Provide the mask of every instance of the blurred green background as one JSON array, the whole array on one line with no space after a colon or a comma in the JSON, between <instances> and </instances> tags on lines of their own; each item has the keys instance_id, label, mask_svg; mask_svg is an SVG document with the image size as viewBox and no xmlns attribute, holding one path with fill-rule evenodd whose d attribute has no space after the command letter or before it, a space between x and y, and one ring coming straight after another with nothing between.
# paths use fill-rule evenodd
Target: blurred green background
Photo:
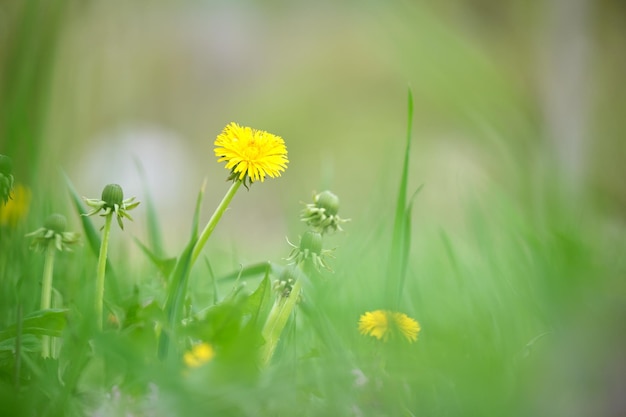
<instances>
[{"instance_id":1,"label":"blurred green background","mask_svg":"<svg viewBox=\"0 0 626 417\"><path fill-rule=\"evenodd\" d=\"M35 210L69 210L61 169L83 196L97 198L106 183L121 183L127 195L146 199L136 160L142 165L159 214L169 253L178 253L186 240L195 197L204 177L208 177L204 222L225 191L227 171L214 160L213 139L231 120L282 136L288 145L290 166L282 177L238 194L210 243L213 253L235 254L236 264L285 257L288 250L283 237L301 234L297 213L314 192L330 188L342 198L341 216L352 218L345 237L338 237L339 275L364 273L375 286L372 271L384 274L384 260L373 241L389 239L406 127L406 93L411 88L415 104L409 189L425 184L413 208L413 256L407 287L410 308L430 332L429 352L437 352L437 343L464 346L465 334L435 330L470 327L475 320L498 323L487 334L494 346L478 361L432 355L433 364L452 367L468 388L475 374L488 381L490 364L525 348L510 341L537 340L557 322L566 331L545 356L530 367L526 388L530 415L586 415L596 402L607 404L606 416L625 410L609 402L624 393L624 293L624 222L626 218L626 117L626 3L614 0L497 1L493 0L397 1L121 1L35 0L0 2L0 153L14 157L16 181L33 189L32 229L40 225ZM339 290L349 307L327 305L328 315L345 316L344 329L354 326L355 315L373 306L353 292L360 287L355 276ZM479 415L490 402L492 415L502 415L499 401L482 390L479 395L460 404L480 404L464 415ZM140 205L126 230L140 238L146 234ZM450 392L433 393L433 399L475 392L450 385ZM514 338L497 334L507 324ZM424 377L441 378L434 366ZM461 277L475 279L469 291ZM135 251L129 239L114 235Z\"/></svg>"},{"instance_id":2,"label":"blurred green background","mask_svg":"<svg viewBox=\"0 0 626 417\"><path fill-rule=\"evenodd\" d=\"M223 229L247 231L252 244L268 234L285 235L285 221L313 191L331 187L344 198L345 212L355 216L377 193L395 182L406 118L405 101L407 86L415 92L415 117L412 184L426 183L418 209L419 219L448 225L458 217L462 196L486 188L504 188L522 204L554 178L562 180L559 187L585 198L619 222L626 206L625 173L624 73L626 69L625 6L618 1L444 1L435 3L418 1L348 2L69 1L45 1L3 2L0 9L1 151L15 158L18 181L48 189L59 187L58 168L65 169L82 195L97 196L105 183L120 182L129 195L140 195L141 188L133 158L140 159L169 231L180 231L180 211L191 205L204 176L210 178L208 195L218 199L226 186L219 182L225 171L214 161L212 140L230 120L283 135L289 146L291 165L283 179L252 190L234 211L245 205L256 209Z\"/></svg>"}]
</instances>

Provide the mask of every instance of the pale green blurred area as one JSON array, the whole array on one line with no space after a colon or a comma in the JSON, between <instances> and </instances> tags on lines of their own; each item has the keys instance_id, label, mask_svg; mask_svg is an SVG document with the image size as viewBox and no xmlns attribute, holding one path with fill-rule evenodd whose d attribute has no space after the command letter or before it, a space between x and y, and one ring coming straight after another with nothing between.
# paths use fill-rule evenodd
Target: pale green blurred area
<instances>
[{"instance_id":1,"label":"pale green blurred area","mask_svg":"<svg viewBox=\"0 0 626 417\"><path fill-rule=\"evenodd\" d=\"M62 166L81 193L96 197L105 183L120 182L128 195L141 195L141 182L132 158L138 158L146 169L150 186L169 233L185 229L201 179L208 176L207 205L215 205L225 190L225 170L214 161L212 141L231 120L281 135L289 146L290 167L282 178L258 185L237 200L221 231L237 229L257 243L287 234L285 222L315 190L331 188L344 199L343 213L361 217L367 205L390 206L388 189L396 182L406 124L406 91L411 87L415 100L412 188L424 183L417 218L450 226L459 216L464 196L495 188L509 190L515 199L543 193L540 184L560 179L560 187L591 200L612 215L623 213L626 197L622 184L624 173L623 71L626 67L624 8L619 2L440 1L437 6L424 2L230 2L78 1L6 3L0 10L3 23L4 127L15 123L15 91L33 91L24 110L31 132L5 128L3 152L17 155L23 172L30 169L50 187L57 187L56 170ZM25 134L37 150L25 150Z\"/></svg>"}]
</instances>

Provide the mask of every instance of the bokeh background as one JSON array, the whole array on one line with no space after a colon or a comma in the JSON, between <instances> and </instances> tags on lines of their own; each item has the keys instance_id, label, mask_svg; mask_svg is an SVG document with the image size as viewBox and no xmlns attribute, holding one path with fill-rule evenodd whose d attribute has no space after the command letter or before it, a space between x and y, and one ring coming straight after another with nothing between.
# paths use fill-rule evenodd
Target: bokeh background
<instances>
[{"instance_id":1,"label":"bokeh background","mask_svg":"<svg viewBox=\"0 0 626 417\"><path fill-rule=\"evenodd\" d=\"M424 260L435 236L442 234L470 246L465 262L480 261L480 239L463 241L463 236L479 235L483 222L497 228L498 222L534 225L534 238L541 242L541 228L560 215L588 230L608 248L624 234L626 215L626 82L626 3L616 0L525 0L361 1L173 1L35 0L0 2L0 152L14 158L16 181L33 189L33 209L70 211L63 171L81 195L97 198L106 183L118 182L127 194L146 200L146 186L155 201L169 254L179 253L187 237L196 195L206 177L205 221L226 190L226 172L213 155L213 139L231 120L282 136L288 145L290 164L283 177L240 191L215 233L211 249L246 263L287 256L286 236L294 239L303 230L296 215L315 190L331 189L342 198L341 215L353 219L346 231L388 226L373 219L391 220L400 172L407 121L407 91L410 87L414 100L410 190L424 184L413 209L414 251L428 271L453 274L449 261L437 256ZM576 398L595 394L589 387L614 388L616 400L626 390L623 375L606 375L597 369L624 369L625 358L610 350L608 362L590 371L571 366L584 356L603 351L580 342L579 328L572 324L571 338L560 339L564 351L575 347L571 356L547 355L557 362L534 393L547 416L556 408L564 415L581 404ZM624 312L618 308L594 315L616 319L603 329L585 314L570 316L596 331L590 338L600 340L610 334L613 346L624 342L617 319ZM583 381L555 402L541 399L542 389L570 380ZM598 286L623 295L624 255L619 268ZM555 265L572 265L586 256L585 247L573 245ZM143 239L145 226L140 205L126 229ZM468 224L468 206L480 213L481 222ZM543 270L549 271L552 260L547 253ZM602 383L584 383L590 373ZM596 288L586 283L581 291L594 292ZM599 306L597 298L589 297L589 305Z\"/></svg>"},{"instance_id":2,"label":"bokeh background","mask_svg":"<svg viewBox=\"0 0 626 417\"><path fill-rule=\"evenodd\" d=\"M545 183L559 177L559 188L590 200L617 221L623 220L626 203L624 96L626 9L620 1L451 1L321 2L239 1L4 1L0 7L1 151L15 158L18 181L48 189L59 188L59 169L65 170L81 194L96 197L105 183L120 182L128 194L141 196L141 182L135 161L139 159L168 230L174 237L186 222L202 179L208 177L207 205L216 202L226 186L220 182L226 172L214 161L212 140L230 120L283 135L289 146L291 165L284 177L254 189L232 208L255 207L223 230L245 230L251 246L269 234L285 236L285 222L314 191L330 187L344 199L344 211L355 217L397 178L406 121L406 92L410 86L415 100L412 186L425 183L416 218L449 225L458 215L460 197L485 187L500 187L522 202Z\"/></svg>"}]
</instances>

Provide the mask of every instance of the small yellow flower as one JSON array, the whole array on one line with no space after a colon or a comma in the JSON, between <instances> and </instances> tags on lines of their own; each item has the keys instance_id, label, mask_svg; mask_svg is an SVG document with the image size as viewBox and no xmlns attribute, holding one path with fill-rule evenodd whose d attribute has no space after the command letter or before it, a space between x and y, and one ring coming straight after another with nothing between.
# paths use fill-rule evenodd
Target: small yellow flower
<instances>
[{"instance_id":1,"label":"small yellow flower","mask_svg":"<svg viewBox=\"0 0 626 417\"><path fill-rule=\"evenodd\" d=\"M7 226L13 228L23 219L25 218L28 212L32 195L30 190L18 183L13 189L12 195L12 199L9 199L4 206L0 204L0 226Z\"/></svg>"},{"instance_id":2,"label":"small yellow flower","mask_svg":"<svg viewBox=\"0 0 626 417\"><path fill-rule=\"evenodd\" d=\"M279 177L288 165L287 151L284 141L281 137L264 131L238 125L231 121L217 137L214 143L216 147L214 151L220 162L226 161L225 168L231 170L230 180L239 180L246 184L246 180L249 184L255 181L263 182L266 176L274 178Z\"/></svg>"},{"instance_id":3,"label":"small yellow flower","mask_svg":"<svg viewBox=\"0 0 626 417\"><path fill-rule=\"evenodd\" d=\"M183 358L186 365L191 368L196 368L201 366L208 362L215 356L215 352L213 348L210 344L202 342L193 346L192 349L184 354Z\"/></svg>"},{"instance_id":4,"label":"small yellow flower","mask_svg":"<svg viewBox=\"0 0 626 417\"><path fill-rule=\"evenodd\" d=\"M385 310L377 310L372 312L367 312L360 317L359 322L359 332L364 335L368 335L381 340L388 341L389 337L397 332L401 334L410 342L415 342L421 329L419 323L415 320L402 313Z\"/></svg>"}]
</instances>

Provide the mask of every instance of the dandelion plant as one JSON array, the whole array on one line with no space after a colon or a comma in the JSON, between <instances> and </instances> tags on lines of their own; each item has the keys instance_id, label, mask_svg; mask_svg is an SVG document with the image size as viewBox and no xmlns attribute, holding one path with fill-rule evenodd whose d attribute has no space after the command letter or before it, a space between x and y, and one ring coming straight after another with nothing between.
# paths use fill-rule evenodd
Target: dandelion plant
<instances>
[{"instance_id":1,"label":"dandelion plant","mask_svg":"<svg viewBox=\"0 0 626 417\"><path fill-rule=\"evenodd\" d=\"M51 308L52 285L55 254L56 251L71 251L71 246L77 243L79 239L79 234L65 231L67 226L67 221L64 215L56 213L49 216L44 225L44 226L25 236L32 238L31 249L37 251L45 253L42 284L40 310L46 310ZM42 349L41 353L44 358L49 357L51 353L50 339L47 335L42 337Z\"/></svg>"},{"instance_id":2,"label":"dandelion plant","mask_svg":"<svg viewBox=\"0 0 626 417\"><path fill-rule=\"evenodd\" d=\"M97 268L95 308L96 314L97 326L101 331L103 322L103 307L105 275L107 258L108 245L112 219L115 214L119 226L123 231L123 218L134 220L127 212L138 206L141 202L135 201L135 196L124 200L122 187L117 184L109 184L103 188L101 199L90 199L84 198L85 203L93 209L84 215L89 216L102 212L101 216L105 218Z\"/></svg>"}]
</instances>

